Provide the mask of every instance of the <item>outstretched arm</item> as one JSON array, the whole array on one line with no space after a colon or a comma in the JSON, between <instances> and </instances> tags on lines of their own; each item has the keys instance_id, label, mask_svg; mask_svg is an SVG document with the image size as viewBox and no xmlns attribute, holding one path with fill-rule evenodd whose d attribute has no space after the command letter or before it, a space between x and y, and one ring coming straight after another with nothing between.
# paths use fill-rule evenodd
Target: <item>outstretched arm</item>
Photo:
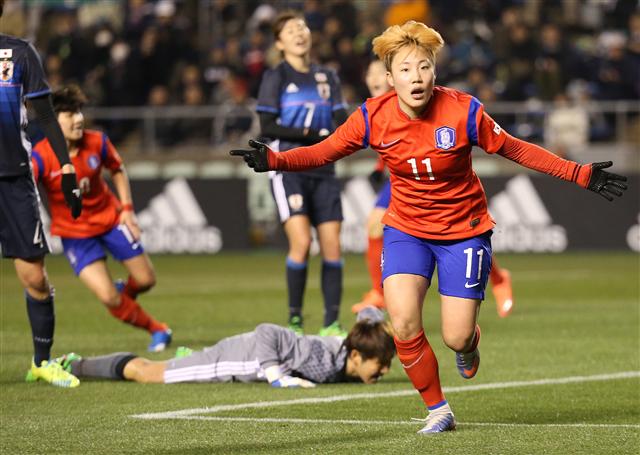
<instances>
[{"instance_id":1,"label":"outstretched arm","mask_svg":"<svg viewBox=\"0 0 640 455\"><path fill-rule=\"evenodd\" d=\"M489 115L484 112L484 107L476 100L470 104L470 115L475 114L475 122L468 122L468 134L472 142L479 145L489 153L497 153L511 160L528 168L551 175L558 178L576 183L582 187L595 192L611 202L615 196L621 196L627 188L625 177L602 170L611 166L613 162L603 162L581 165L575 162L563 159L541 147L514 137L510 135L499 126Z\"/></svg>"},{"instance_id":2,"label":"outstretched arm","mask_svg":"<svg viewBox=\"0 0 640 455\"><path fill-rule=\"evenodd\" d=\"M582 187L597 193L609 201L613 201L614 196L622 196L623 191L627 189L626 177L602 170L612 165L612 161L581 165L575 162L563 159L541 147L516 138L505 132L506 137L498 154L528 168L551 175L558 178L576 183Z\"/></svg>"},{"instance_id":3,"label":"outstretched arm","mask_svg":"<svg viewBox=\"0 0 640 455\"><path fill-rule=\"evenodd\" d=\"M295 148L285 152L275 153L265 144L252 140L248 141L251 149L241 150L233 150L229 153L233 156L242 156L246 163L257 172L265 172L269 170L300 171L319 167L335 161L345 156L349 155L362 148L364 132L364 123L361 111L357 110L331 135L319 143L309 146Z\"/></svg>"}]
</instances>

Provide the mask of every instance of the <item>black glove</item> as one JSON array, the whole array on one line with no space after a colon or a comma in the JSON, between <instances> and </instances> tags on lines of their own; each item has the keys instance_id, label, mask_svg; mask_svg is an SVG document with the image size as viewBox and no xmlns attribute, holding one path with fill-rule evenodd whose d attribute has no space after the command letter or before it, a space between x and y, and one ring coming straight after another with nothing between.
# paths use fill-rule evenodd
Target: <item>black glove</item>
<instances>
[{"instance_id":1,"label":"black glove","mask_svg":"<svg viewBox=\"0 0 640 455\"><path fill-rule=\"evenodd\" d=\"M265 172L269 170L267 154L269 149L266 144L253 140L249 140L248 145L253 148L250 150L231 150L229 155L236 156L242 156L249 167L253 168L255 172Z\"/></svg>"},{"instance_id":2,"label":"black glove","mask_svg":"<svg viewBox=\"0 0 640 455\"><path fill-rule=\"evenodd\" d=\"M601 170L609 167L613 164L610 160L606 162L591 163L592 171L591 176L587 188L588 189L597 193L609 201L613 201L613 196L622 196L624 190L628 188L626 184L622 183L627 181L627 177Z\"/></svg>"},{"instance_id":3,"label":"black glove","mask_svg":"<svg viewBox=\"0 0 640 455\"><path fill-rule=\"evenodd\" d=\"M78 188L75 173L62 173L62 190L67 206L70 208L72 217L75 219L80 216L82 209L82 203L80 191Z\"/></svg>"},{"instance_id":4,"label":"black glove","mask_svg":"<svg viewBox=\"0 0 640 455\"><path fill-rule=\"evenodd\" d=\"M384 171L378 170L374 170L369 174L368 179L372 186L376 187L377 186L383 182L385 176L384 175Z\"/></svg>"}]
</instances>

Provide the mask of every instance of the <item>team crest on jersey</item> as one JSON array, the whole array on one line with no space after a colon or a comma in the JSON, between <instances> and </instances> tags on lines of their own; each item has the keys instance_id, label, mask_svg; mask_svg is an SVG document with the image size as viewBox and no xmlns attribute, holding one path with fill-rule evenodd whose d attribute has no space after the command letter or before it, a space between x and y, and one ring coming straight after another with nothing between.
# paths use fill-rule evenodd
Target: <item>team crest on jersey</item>
<instances>
[{"instance_id":1,"label":"team crest on jersey","mask_svg":"<svg viewBox=\"0 0 640 455\"><path fill-rule=\"evenodd\" d=\"M0 80L4 82L8 82L8 81L12 80L13 76L14 69L14 65L12 61L4 60L5 61L0 61Z\"/></svg>"},{"instance_id":2,"label":"team crest on jersey","mask_svg":"<svg viewBox=\"0 0 640 455\"><path fill-rule=\"evenodd\" d=\"M87 163L90 168L94 170L98 168L100 164L100 162L99 158L95 155L90 155L87 160Z\"/></svg>"},{"instance_id":3,"label":"team crest on jersey","mask_svg":"<svg viewBox=\"0 0 640 455\"><path fill-rule=\"evenodd\" d=\"M322 72L317 72L319 73L315 73L314 75L316 82L321 83L328 82L328 79L326 74Z\"/></svg>"},{"instance_id":4,"label":"team crest on jersey","mask_svg":"<svg viewBox=\"0 0 640 455\"><path fill-rule=\"evenodd\" d=\"M303 196L300 194L293 194L288 197L288 203L290 207L293 211L297 211L301 209L303 204Z\"/></svg>"},{"instance_id":5,"label":"team crest on jersey","mask_svg":"<svg viewBox=\"0 0 640 455\"><path fill-rule=\"evenodd\" d=\"M315 79L317 83L317 90L319 95L322 99L327 100L331 97L331 89L328 80L327 73L319 72L314 74Z\"/></svg>"},{"instance_id":6,"label":"team crest on jersey","mask_svg":"<svg viewBox=\"0 0 640 455\"><path fill-rule=\"evenodd\" d=\"M456 145L456 133L454 128L444 126L439 128L435 130L435 136L436 146L441 149L446 150L450 149Z\"/></svg>"}]
</instances>

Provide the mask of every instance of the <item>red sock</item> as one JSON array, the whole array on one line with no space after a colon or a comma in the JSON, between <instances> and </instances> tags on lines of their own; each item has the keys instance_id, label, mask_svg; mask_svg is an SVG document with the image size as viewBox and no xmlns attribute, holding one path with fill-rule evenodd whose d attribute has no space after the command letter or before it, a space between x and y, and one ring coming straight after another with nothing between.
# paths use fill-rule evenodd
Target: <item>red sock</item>
<instances>
[{"instance_id":1,"label":"red sock","mask_svg":"<svg viewBox=\"0 0 640 455\"><path fill-rule=\"evenodd\" d=\"M423 329L417 336L409 340L404 341L394 337L394 341L397 349L398 357L413 385L420 394L427 407L431 409L438 407L446 401L440 383L437 360L433 351L426 338Z\"/></svg>"},{"instance_id":2,"label":"red sock","mask_svg":"<svg viewBox=\"0 0 640 455\"><path fill-rule=\"evenodd\" d=\"M129 276L126 284L123 290L123 292L133 299L135 300L137 297L139 293L139 289L138 285L131 275Z\"/></svg>"},{"instance_id":3,"label":"red sock","mask_svg":"<svg viewBox=\"0 0 640 455\"><path fill-rule=\"evenodd\" d=\"M474 336L471 343L470 347L463 352L468 353L473 352L477 347L478 346L481 334L479 325L476 324L475 330L474 332Z\"/></svg>"},{"instance_id":4,"label":"red sock","mask_svg":"<svg viewBox=\"0 0 640 455\"><path fill-rule=\"evenodd\" d=\"M109 308L110 314L124 322L140 328L146 329L150 333L167 329L166 324L158 322L145 312L139 304L125 293L122 293L120 305L115 308Z\"/></svg>"},{"instance_id":5,"label":"red sock","mask_svg":"<svg viewBox=\"0 0 640 455\"><path fill-rule=\"evenodd\" d=\"M383 290L382 285L382 272L380 264L383 246L383 241L382 237L376 238L369 237L368 241L367 258L367 263L370 276L372 283L372 288L377 290L382 294Z\"/></svg>"},{"instance_id":6,"label":"red sock","mask_svg":"<svg viewBox=\"0 0 640 455\"><path fill-rule=\"evenodd\" d=\"M503 278L501 274L501 270L495 258L495 257L492 256L492 266L490 272L490 281L493 287L494 286L500 284L503 280Z\"/></svg>"}]
</instances>

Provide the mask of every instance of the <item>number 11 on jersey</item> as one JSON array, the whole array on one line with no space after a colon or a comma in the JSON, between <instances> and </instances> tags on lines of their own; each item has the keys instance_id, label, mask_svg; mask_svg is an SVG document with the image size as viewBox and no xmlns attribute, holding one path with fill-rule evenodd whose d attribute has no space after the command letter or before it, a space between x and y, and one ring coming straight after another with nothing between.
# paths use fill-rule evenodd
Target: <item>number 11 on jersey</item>
<instances>
[{"instance_id":1,"label":"number 11 on jersey","mask_svg":"<svg viewBox=\"0 0 640 455\"><path fill-rule=\"evenodd\" d=\"M415 180L421 180L421 178L417 166L417 161L414 157L406 161L411 165ZM429 180L435 180L432 170L431 162L430 158L426 158L420 162L425 164Z\"/></svg>"}]
</instances>

